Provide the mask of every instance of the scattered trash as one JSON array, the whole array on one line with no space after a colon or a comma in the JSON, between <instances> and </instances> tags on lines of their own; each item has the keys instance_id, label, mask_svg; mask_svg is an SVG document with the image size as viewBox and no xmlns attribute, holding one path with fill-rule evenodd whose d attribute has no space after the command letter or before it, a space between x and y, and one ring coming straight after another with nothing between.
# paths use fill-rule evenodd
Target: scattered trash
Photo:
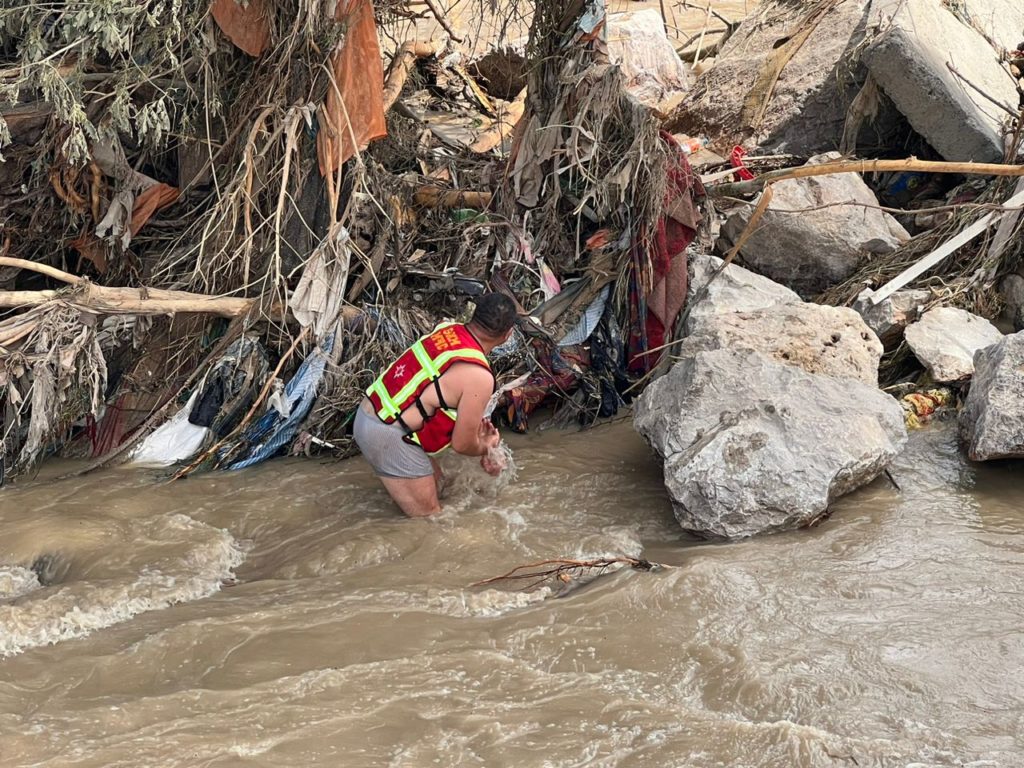
<instances>
[{"instance_id":1,"label":"scattered trash","mask_svg":"<svg viewBox=\"0 0 1024 768\"><path fill-rule=\"evenodd\" d=\"M699 151L709 144L709 140L705 137L697 138L693 137L674 137L683 153L689 155Z\"/></svg>"},{"instance_id":2,"label":"scattered trash","mask_svg":"<svg viewBox=\"0 0 1024 768\"><path fill-rule=\"evenodd\" d=\"M128 463L149 466L168 466L191 458L210 440L225 436L236 426L243 413L250 407L267 375L268 367L266 356L259 342L249 336L242 336L230 346L196 388L183 408L143 440L129 456Z\"/></svg>"},{"instance_id":3,"label":"scattered trash","mask_svg":"<svg viewBox=\"0 0 1024 768\"><path fill-rule=\"evenodd\" d=\"M905 414L905 421L908 429L914 429L923 427L928 423L939 408L947 406L953 401L953 393L948 388L939 388L925 391L911 393L902 397L900 402Z\"/></svg>"}]
</instances>

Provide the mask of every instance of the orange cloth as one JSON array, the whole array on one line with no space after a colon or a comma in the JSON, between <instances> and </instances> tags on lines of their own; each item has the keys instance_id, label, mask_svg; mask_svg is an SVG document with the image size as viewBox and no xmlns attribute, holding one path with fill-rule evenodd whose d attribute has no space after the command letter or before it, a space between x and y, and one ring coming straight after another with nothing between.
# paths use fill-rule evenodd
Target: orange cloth
<instances>
[{"instance_id":1,"label":"orange cloth","mask_svg":"<svg viewBox=\"0 0 1024 768\"><path fill-rule=\"evenodd\" d=\"M133 238L156 211L177 201L180 193L179 189L163 183L158 183L147 188L135 198L130 225L130 231Z\"/></svg>"},{"instance_id":2,"label":"orange cloth","mask_svg":"<svg viewBox=\"0 0 1024 768\"><path fill-rule=\"evenodd\" d=\"M387 134L383 103L383 71L372 0L338 0L335 19L345 24L345 38L331 56L331 65L335 82L330 83L324 109L328 124L324 126L322 116L317 141L321 175L332 173L359 150L365 149L369 142ZM353 134L357 145L353 146Z\"/></svg>"},{"instance_id":3,"label":"orange cloth","mask_svg":"<svg viewBox=\"0 0 1024 768\"><path fill-rule=\"evenodd\" d=\"M235 46L253 57L259 57L268 46L270 41L270 31L268 15L265 0L249 0L244 6L235 0L213 0L209 11L219 27Z\"/></svg>"},{"instance_id":4,"label":"orange cloth","mask_svg":"<svg viewBox=\"0 0 1024 768\"><path fill-rule=\"evenodd\" d=\"M106 248L102 241L91 232L86 232L68 243L68 245L78 251L80 257L91 262L99 274L105 274L108 267L106 256Z\"/></svg>"}]
</instances>

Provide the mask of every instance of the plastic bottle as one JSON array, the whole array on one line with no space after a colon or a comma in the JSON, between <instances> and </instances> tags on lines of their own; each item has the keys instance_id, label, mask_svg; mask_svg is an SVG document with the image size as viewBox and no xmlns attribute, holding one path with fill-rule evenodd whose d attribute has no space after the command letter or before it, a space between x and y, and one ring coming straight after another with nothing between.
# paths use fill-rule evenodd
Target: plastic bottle
<instances>
[{"instance_id":1,"label":"plastic bottle","mask_svg":"<svg viewBox=\"0 0 1024 768\"><path fill-rule=\"evenodd\" d=\"M706 137L688 137L684 136L677 139L684 154L693 154L708 145L709 141Z\"/></svg>"}]
</instances>

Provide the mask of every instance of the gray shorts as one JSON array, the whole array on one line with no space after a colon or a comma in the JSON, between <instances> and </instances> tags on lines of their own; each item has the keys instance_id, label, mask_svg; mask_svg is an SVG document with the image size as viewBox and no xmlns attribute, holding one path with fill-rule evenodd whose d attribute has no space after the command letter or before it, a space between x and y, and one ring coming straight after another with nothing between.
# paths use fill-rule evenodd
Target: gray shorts
<instances>
[{"instance_id":1,"label":"gray shorts","mask_svg":"<svg viewBox=\"0 0 1024 768\"><path fill-rule=\"evenodd\" d=\"M398 424L385 424L376 415L368 413L361 404L356 413L353 430L355 440L363 455L371 465L378 476L400 479L409 479L430 476L434 473L432 462L427 454L419 447L408 443L403 438L406 431Z\"/></svg>"}]
</instances>

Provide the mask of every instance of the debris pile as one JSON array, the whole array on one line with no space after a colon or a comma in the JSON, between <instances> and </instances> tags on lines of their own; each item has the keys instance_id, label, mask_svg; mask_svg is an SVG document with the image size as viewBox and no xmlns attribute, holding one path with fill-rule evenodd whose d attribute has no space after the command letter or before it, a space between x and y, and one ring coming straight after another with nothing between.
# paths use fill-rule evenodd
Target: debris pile
<instances>
[{"instance_id":1,"label":"debris pile","mask_svg":"<svg viewBox=\"0 0 1024 768\"><path fill-rule=\"evenodd\" d=\"M0 218L0 396L3 471L12 477L51 453L90 458L90 468L118 460L177 467L177 477L202 469L246 467L282 451L351 453L349 422L365 387L382 364L441 319L467 316L473 297L489 289L511 294L529 319L495 361L503 391L494 415L522 431L541 402L555 402L560 420L588 422L615 413L637 381L663 359L662 345L673 341L685 294L685 249L700 227L700 181L653 111L630 93L638 89L656 101L688 87L688 67L664 54L672 45L648 14L626 14L612 43L603 2L538 3L503 9L530 20L520 59L502 58L509 41L499 39L473 62L441 5L343 0L329 7L309 0L191 1L150 7L117 0L89 10L31 4L0 12ZM407 19L428 13L447 33L423 40ZM654 76L644 77L644 63L662 62Z\"/></svg>"}]
</instances>

